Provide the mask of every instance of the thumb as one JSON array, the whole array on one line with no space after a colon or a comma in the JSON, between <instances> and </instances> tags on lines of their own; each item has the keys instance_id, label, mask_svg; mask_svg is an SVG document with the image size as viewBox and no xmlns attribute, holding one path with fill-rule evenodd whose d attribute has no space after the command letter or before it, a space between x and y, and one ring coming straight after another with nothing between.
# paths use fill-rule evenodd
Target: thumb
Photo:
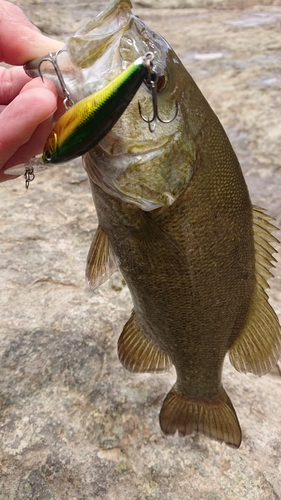
<instances>
[{"instance_id":1,"label":"thumb","mask_svg":"<svg viewBox=\"0 0 281 500\"><path fill-rule=\"evenodd\" d=\"M35 58L41 57L49 51L56 51L62 47L62 43L51 38L44 36L27 18L21 10L15 5L4 0L0 0L0 60L13 65L23 65L28 61Z\"/></svg>"}]
</instances>

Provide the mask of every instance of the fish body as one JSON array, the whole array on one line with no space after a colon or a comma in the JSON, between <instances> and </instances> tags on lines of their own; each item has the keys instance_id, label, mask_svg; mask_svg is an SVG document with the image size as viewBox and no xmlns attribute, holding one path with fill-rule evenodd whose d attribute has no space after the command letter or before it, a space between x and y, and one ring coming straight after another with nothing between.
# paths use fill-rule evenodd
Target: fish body
<instances>
[{"instance_id":1,"label":"fish body","mask_svg":"<svg viewBox=\"0 0 281 500\"><path fill-rule=\"evenodd\" d=\"M185 435L198 431L238 448L241 442L241 430L234 408L222 385L222 367L227 351L234 366L240 371L264 374L277 362L280 352L280 326L276 315L268 302L265 291L274 249L269 242L274 241L270 219L261 209L252 206L247 187L237 158L222 126L195 83L167 42L132 14L120 38L119 47L121 57L128 61L143 47L154 52L156 64L166 80L164 87L158 94L158 108L164 117L170 117L177 101L178 117L169 124L157 122L155 132L151 134L146 124L138 117L136 102L132 102L108 136L85 156L85 167L89 176L99 221L99 227L88 256L87 279L95 287L105 280L118 265L131 292L134 308L118 342L119 359L127 369L134 372L159 372L174 364L178 380L165 398L160 414L160 424L164 433ZM151 114L148 90L143 85L138 92L138 99L147 116ZM116 12L122 8L122 2L116 2Z\"/></svg>"},{"instance_id":2,"label":"fish body","mask_svg":"<svg viewBox=\"0 0 281 500\"><path fill-rule=\"evenodd\" d=\"M48 138L45 145L42 158L44 163L58 163L71 160L85 153L101 141L113 126L123 113L146 76L148 78L149 60L145 57L140 57L112 81L99 91L83 99L75 104L62 115L55 125Z\"/></svg>"},{"instance_id":3,"label":"fish body","mask_svg":"<svg viewBox=\"0 0 281 500\"><path fill-rule=\"evenodd\" d=\"M174 115L173 109L177 108L177 117L168 124L157 121L153 134L139 115L138 101L144 116L152 116L150 90L143 84L126 110L106 137L85 155L84 162L90 181L99 224L88 255L86 272L87 280L93 287L99 286L119 267L128 285L133 301L133 311L118 340L118 354L123 366L133 372L161 372L174 364L178 379L165 399L160 414L160 425L165 434L201 432L230 446L239 447L241 440L241 429L233 406L222 385L222 368L227 352L236 370L263 375L275 365L280 355L280 325L265 292L273 260L274 228L264 210L252 206L247 187L237 158L222 126L190 75L167 42L132 13L130 0L113 0L100 15L67 41L66 47L74 66L94 76L102 66L104 79L110 81L118 69L129 64L142 54L151 51L162 83L157 96L158 112L164 120Z\"/></svg>"}]
</instances>

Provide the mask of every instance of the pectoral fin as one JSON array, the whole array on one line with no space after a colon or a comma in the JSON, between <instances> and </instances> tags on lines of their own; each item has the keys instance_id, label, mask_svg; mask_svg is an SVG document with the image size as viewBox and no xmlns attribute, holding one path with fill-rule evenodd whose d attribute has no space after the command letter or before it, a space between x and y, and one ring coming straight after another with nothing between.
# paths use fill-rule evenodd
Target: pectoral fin
<instances>
[{"instance_id":1,"label":"pectoral fin","mask_svg":"<svg viewBox=\"0 0 281 500\"><path fill-rule=\"evenodd\" d=\"M86 272L86 279L88 284L94 289L96 288L106 281L118 268L117 259L113 251L107 236L103 229L99 225L93 240L87 257Z\"/></svg>"},{"instance_id":2,"label":"pectoral fin","mask_svg":"<svg viewBox=\"0 0 281 500\"><path fill-rule=\"evenodd\" d=\"M133 311L131 316L125 325L118 342L118 353L120 361L126 369L132 372L160 372L168 370L171 365L168 355L160 350L149 340L145 336L142 332L137 322L135 311Z\"/></svg>"},{"instance_id":3,"label":"pectoral fin","mask_svg":"<svg viewBox=\"0 0 281 500\"><path fill-rule=\"evenodd\" d=\"M237 448L240 446L242 437L240 426L235 411L229 398L222 387L216 401L209 401L190 399L181 393L176 384L168 394L165 399L159 416L161 428L165 435L173 434L177 431L180 436L185 436L195 432L199 432L219 441L223 441L228 445Z\"/></svg>"},{"instance_id":4,"label":"pectoral fin","mask_svg":"<svg viewBox=\"0 0 281 500\"><path fill-rule=\"evenodd\" d=\"M256 276L256 284L251 304L244 329L231 348L229 352L230 361L237 370L243 372L251 372L260 376L270 371L272 367L276 365L281 353L281 336L280 325L277 316L268 301L268 297L265 291L269 286L267 281L272 275L270 270L273 266L272 262L275 260L272 254L276 251L270 243L279 241L270 233L277 228L270 223L271 218L265 214L261 208L253 207L253 220L254 240L256 260L255 266Z\"/></svg>"}]
</instances>

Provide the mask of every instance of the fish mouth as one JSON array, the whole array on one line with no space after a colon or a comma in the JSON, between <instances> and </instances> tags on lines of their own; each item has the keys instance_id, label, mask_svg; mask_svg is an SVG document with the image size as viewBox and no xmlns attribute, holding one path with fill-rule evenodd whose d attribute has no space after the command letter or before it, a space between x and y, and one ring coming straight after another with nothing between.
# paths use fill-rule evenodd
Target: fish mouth
<instances>
[{"instance_id":1,"label":"fish mouth","mask_svg":"<svg viewBox=\"0 0 281 500\"><path fill-rule=\"evenodd\" d=\"M103 59L106 52L109 57L108 51L112 45L115 46L118 39L119 41L132 16L132 5L130 0L114 0L105 6L103 11L78 31L75 35L68 38L66 45L67 49L72 60L77 67L86 68L93 65L102 58Z\"/></svg>"},{"instance_id":2,"label":"fish mouth","mask_svg":"<svg viewBox=\"0 0 281 500\"><path fill-rule=\"evenodd\" d=\"M122 70L125 64L130 64L137 58L144 55L148 52L152 52L159 61L167 50L167 45L164 39L158 35L156 39L154 32L146 26L142 20L132 12L132 4L130 0L112 0L104 9L101 13L76 32L75 36L70 36L67 40L66 46L71 59L78 68L86 68L92 66L107 55L108 64L112 55L111 46L116 48L122 61Z\"/></svg>"},{"instance_id":3,"label":"fish mouth","mask_svg":"<svg viewBox=\"0 0 281 500\"><path fill-rule=\"evenodd\" d=\"M125 68L140 56L144 56L148 52L153 52L156 65L165 68L167 47L164 39L155 38L155 33L147 27L143 21L132 13L132 4L130 0L111 0L97 16L77 31L74 35L67 38L65 46L58 54L53 53L51 57L57 58L57 63L63 78L65 86L73 103L75 103L100 90L116 77ZM25 64L24 68L27 74L32 78L42 75L50 79L56 87L59 95L64 99L65 95L55 70L50 61L50 56L46 55L44 58L36 59Z\"/></svg>"},{"instance_id":4,"label":"fish mouth","mask_svg":"<svg viewBox=\"0 0 281 500\"><path fill-rule=\"evenodd\" d=\"M65 46L59 54L57 61L65 83L73 101L76 102L99 90L112 80L124 69L136 59L150 51L154 53L154 59L157 64L163 64L167 50L164 39L156 41L154 32L147 27L143 21L133 14L131 0L113 0L105 6L104 10L73 35L67 38ZM63 98L62 90L55 71L50 62L42 62L41 58L27 62L24 67L27 74L33 78L40 76L39 65L43 75L51 79L56 86L59 93ZM47 55L42 59L49 59Z\"/></svg>"},{"instance_id":5,"label":"fish mouth","mask_svg":"<svg viewBox=\"0 0 281 500\"><path fill-rule=\"evenodd\" d=\"M66 44L66 48L71 59L75 66L83 71L85 75L84 81L91 90L91 93L97 91L108 82L115 78L118 74L139 57L144 55L148 52L153 52L155 63L161 67L166 66L167 44L162 37L155 38L155 33L147 27L142 20L133 14L131 0L112 0L97 17L89 22L74 35L68 38Z\"/></svg>"},{"instance_id":6,"label":"fish mouth","mask_svg":"<svg viewBox=\"0 0 281 500\"><path fill-rule=\"evenodd\" d=\"M133 16L132 11L132 5L130 0L113 0L106 6L102 12L80 29L72 36L68 37L65 45L57 56L57 62L67 88L74 102L78 101L89 95L98 91L119 74L121 70L127 67L120 54L120 42L124 33L127 29ZM46 53L46 56L27 62L24 67L26 74L32 78L40 76L39 67L42 75L52 80L62 98L62 89L53 66L47 60L51 58ZM56 53L52 53L52 57L56 57Z\"/></svg>"}]
</instances>

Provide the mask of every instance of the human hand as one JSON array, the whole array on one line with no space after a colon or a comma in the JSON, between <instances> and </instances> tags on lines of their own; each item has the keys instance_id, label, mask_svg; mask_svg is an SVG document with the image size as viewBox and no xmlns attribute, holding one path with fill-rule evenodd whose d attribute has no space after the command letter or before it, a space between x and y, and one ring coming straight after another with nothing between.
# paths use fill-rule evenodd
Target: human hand
<instances>
[{"instance_id":1,"label":"human hand","mask_svg":"<svg viewBox=\"0 0 281 500\"><path fill-rule=\"evenodd\" d=\"M27 162L33 156L42 152L45 142L52 128L52 118L57 108L57 92L54 85L46 79L37 78L32 80L26 75L22 67L14 67L9 69L0 66L0 182L13 178L4 174L4 170L18 164ZM4 0L0 0L0 61L13 65L21 66L31 59L41 57L50 51L56 51L62 47L61 43L45 36L31 23L17 6Z\"/></svg>"}]
</instances>

